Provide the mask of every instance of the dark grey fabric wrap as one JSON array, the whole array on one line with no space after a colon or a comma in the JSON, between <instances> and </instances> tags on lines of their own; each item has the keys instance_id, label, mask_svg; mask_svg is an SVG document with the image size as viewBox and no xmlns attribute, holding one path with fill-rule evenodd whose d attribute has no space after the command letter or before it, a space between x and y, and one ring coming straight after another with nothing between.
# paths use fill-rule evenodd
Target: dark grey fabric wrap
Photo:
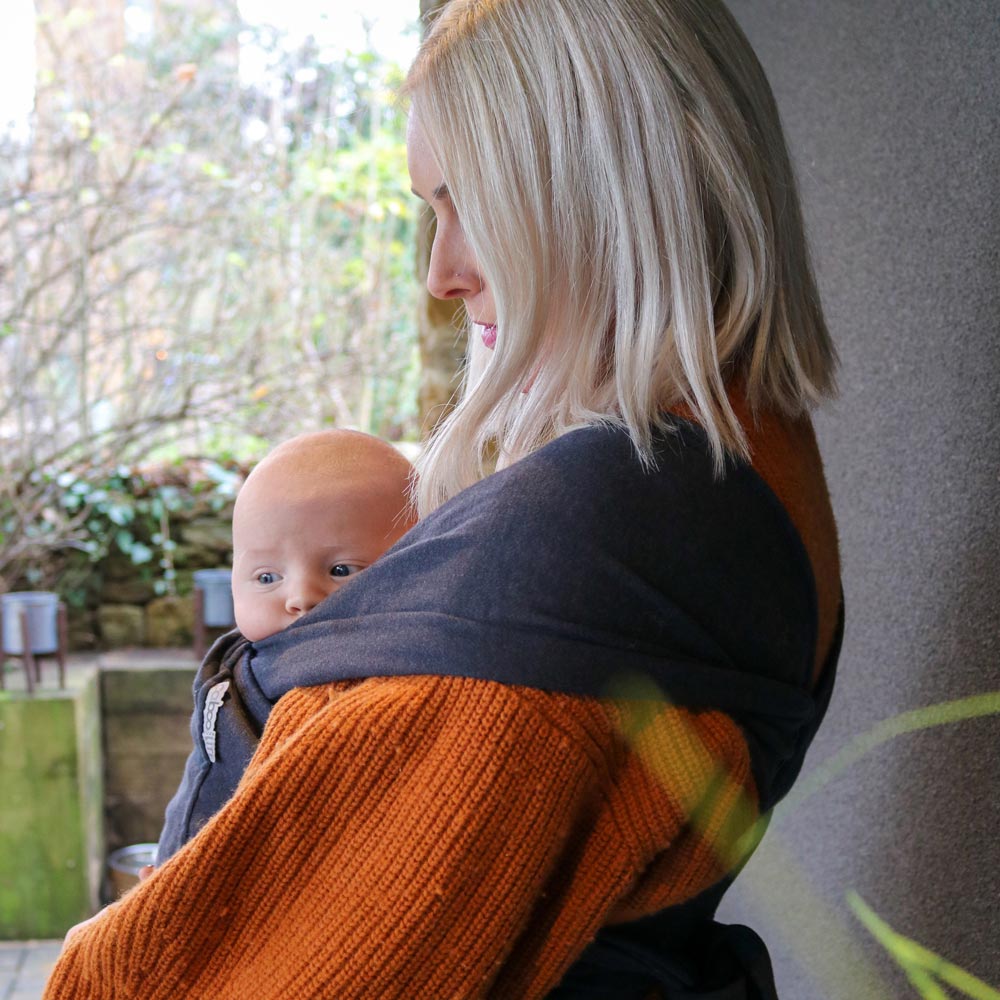
<instances>
[{"instance_id":1,"label":"dark grey fabric wrap","mask_svg":"<svg viewBox=\"0 0 1000 1000\"><path fill-rule=\"evenodd\" d=\"M161 859L173 854L229 796L255 747L271 706L292 688L367 677L416 674L466 676L590 696L633 695L651 681L672 702L690 707L712 707L729 713L745 730L764 809L789 788L825 706L833 673L833 655L818 696L809 692L817 630L816 592L811 567L800 538L778 499L747 463L735 462L717 478L703 431L680 418L656 440L656 468L644 469L625 433L605 426L573 430L515 465L475 484L419 524L371 568L284 631L248 647L236 634L222 639L201 668L195 686L194 751L161 838ZM208 688L228 677L233 679L218 719L218 763L210 765L202 743L200 714Z\"/></svg>"}]
</instances>

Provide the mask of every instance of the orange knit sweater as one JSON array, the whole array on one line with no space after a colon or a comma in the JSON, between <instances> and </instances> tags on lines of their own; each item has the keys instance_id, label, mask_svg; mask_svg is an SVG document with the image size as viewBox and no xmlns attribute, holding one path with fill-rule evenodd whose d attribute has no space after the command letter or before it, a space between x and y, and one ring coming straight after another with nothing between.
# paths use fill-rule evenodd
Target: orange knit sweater
<instances>
[{"instance_id":1,"label":"orange knit sweater","mask_svg":"<svg viewBox=\"0 0 1000 1000\"><path fill-rule=\"evenodd\" d=\"M322 998L541 998L554 986L600 926L649 914L692 897L719 880L738 860L737 838L757 816L747 745L739 727L721 712L641 707L641 701L602 701L460 677L370 678L291 691L274 708L257 752L232 801L186 846L146 882L110 907L70 942L49 983L46 1000L97 998L318 1000ZM840 593L835 530L810 424L769 421L753 432L754 464L783 502L806 545L816 575L821 627L818 652L826 651Z\"/></svg>"}]
</instances>

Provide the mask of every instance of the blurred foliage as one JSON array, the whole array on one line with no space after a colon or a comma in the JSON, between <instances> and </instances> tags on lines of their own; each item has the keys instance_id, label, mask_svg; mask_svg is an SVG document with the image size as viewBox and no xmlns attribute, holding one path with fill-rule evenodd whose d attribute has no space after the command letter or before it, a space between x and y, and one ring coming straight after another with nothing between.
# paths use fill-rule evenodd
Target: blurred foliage
<instances>
[{"instance_id":1,"label":"blurred foliage","mask_svg":"<svg viewBox=\"0 0 1000 1000\"><path fill-rule=\"evenodd\" d=\"M840 910L822 898L811 885L802 864L781 842L780 821L871 752L898 738L975 719L1000 716L1000 689L902 712L877 724L803 777L775 810L758 816L756 799L748 796L721 763L714 762L713 752L684 710L674 711L666 694L648 676L617 676L606 694L617 703L619 731L625 743L641 760L648 773L670 791L689 824L698 830L716 853L721 870L741 871L740 881L756 906L782 934L792 951L806 957L805 966L828 1000L891 996L893 990L859 944L856 933ZM949 988L975 1000L1000 1000L1000 991L893 929L852 890L845 893L848 908L905 974L921 1000L948 1000ZM696 761L700 757L712 776L691 788L677 781L676 760ZM755 854L754 863L742 869L750 854Z\"/></svg>"},{"instance_id":2,"label":"blurred foliage","mask_svg":"<svg viewBox=\"0 0 1000 1000\"><path fill-rule=\"evenodd\" d=\"M0 578L21 579L62 545L105 545L85 530L105 503L62 483L111 483L117 467L163 456L255 457L277 440L326 425L352 426L393 439L416 439L418 370L413 269L415 211L406 180L403 113L392 101L401 71L372 51L334 57L309 40L295 45L274 29L241 24L233 4L160 6L149 38L131 38L86 8L39 19L39 85L30 136L0 138ZM246 52L261 69L252 79L240 78Z\"/></svg>"},{"instance_id":3,"label":"blurred foliage","mask_svg":"<svg viewBox=\"0 0 1000 1000\"><path fill-rule=\"evenodd\" d=\"M27 567L22 578L11 583L27 588L56 589L72 609L80 609L94 601L100 578L94 568L119 556L138 569L137 577L150 583L155 594L176 594L175 541L172 523L199 513L218 513L233 500L247 470L235 464L203 460L141 469L120 465L99 480L64 472L53 478L48 472L35 474L58 498L59 511L46 506L39 521L26 527L26 533L40 546L52 546L48 557ZM10 530L5 522L0 528Z\"/></svg>"},{"instance_id":4,"label":"blurred foliage","mask_svg":"<svg viewBox=\"0 0 1000 1000\"><path fill-rule=\"evenodd\" d=\"M857 918L903 970L923 1000L948 1000L950 995L945 987L949 987L974 1000L1000 1000L1000 992L966 971L896 931L873 911L857 893L852 892L847 895L848 904Z\"/></svg>"}]
</instances>

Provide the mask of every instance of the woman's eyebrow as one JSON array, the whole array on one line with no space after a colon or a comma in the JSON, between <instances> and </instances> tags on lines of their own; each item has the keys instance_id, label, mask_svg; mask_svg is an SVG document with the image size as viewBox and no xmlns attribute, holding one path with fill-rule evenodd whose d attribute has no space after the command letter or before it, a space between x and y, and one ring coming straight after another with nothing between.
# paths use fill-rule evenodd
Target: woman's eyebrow
<instances>
[{"instance_id":1,"label":"woman's eyebrow","mask_svg":"<svg viewBox=\"0 0 1000 1000\"><path fill-rule=\"evenodd\" d=\"M446 184L442 183L432 190L430 201L432 201L450 198L450 193ZM416 189L411 187L411 193L422 201L428 201Z\"/></svg>"}]
</instances>

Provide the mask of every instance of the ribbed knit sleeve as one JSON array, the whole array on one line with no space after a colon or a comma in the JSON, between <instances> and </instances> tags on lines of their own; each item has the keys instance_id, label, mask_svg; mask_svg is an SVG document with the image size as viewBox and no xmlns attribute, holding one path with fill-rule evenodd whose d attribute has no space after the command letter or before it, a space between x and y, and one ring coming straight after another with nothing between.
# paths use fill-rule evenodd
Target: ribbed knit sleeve
<instances>
[{"instance_id":1,"label":"ribbed knit sleeve","mask_svg":"<svg viewBox=\"0 0 1000 1000\"><path fill-rule=\"evenodd\" d=\"M660 708L631 713L621 704L458 677L402 677L293 690L278 703L235 797L183 850L74 938L51 976L46 1000L141 998L145 1000L453 997L543 997L602 925L678 903L718 880L731 862L731 838L753 818L753 789L746 746L737 727L722 713Z\"/></svg>"}]
</instances>

